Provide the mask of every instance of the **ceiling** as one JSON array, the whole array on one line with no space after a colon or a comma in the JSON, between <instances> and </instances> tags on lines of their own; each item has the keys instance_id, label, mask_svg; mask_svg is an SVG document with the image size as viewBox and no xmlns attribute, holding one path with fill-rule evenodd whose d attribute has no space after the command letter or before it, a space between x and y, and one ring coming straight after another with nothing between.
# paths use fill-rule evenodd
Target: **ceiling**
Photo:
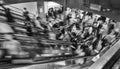
<instances>
[{"instance_id":1,"label":"ceiling","mask_svg":"<svg viewBox=\"0 0 120 69\"><path fill-rule=\"evenodd\" d=\"M120 0L67 0L67 6L72 8L76 8L83 9L84 10L93 12L99 14L109 17L118 21L120 21L120 12L119 14L120 6ZM85 1L89 1L89 3L99 4L100 5L105 8L109 8L113 10L110 12L99 12L88 9L90 8L88 7L83 6L83 3L85 3ZM20 3L27 2L40 1L54 1L60 4L64 4L65 0L5 0L3 1L7 4Z\"/></svg>"},{"instance_id":2,"label":"ceiling","mask_svg":"<svg viewBox=\"0 0 120 69\"><path fill-rule=\"evenodd\" d=\"M119 8L120 9L120 0L67 0L68 3L72 3L72 5L76 5L81 2L89 1L91 3L99 4L105 7L109 7L109 8L117 8L117 9ZM5 3L7 3L7 4L12 4L12 3L32 2L32 1L56 1L56 2L63 3L64 2L64 0L4 0ZM77 4L76 4L77 3Z\"/></svg>"}]
</instances>

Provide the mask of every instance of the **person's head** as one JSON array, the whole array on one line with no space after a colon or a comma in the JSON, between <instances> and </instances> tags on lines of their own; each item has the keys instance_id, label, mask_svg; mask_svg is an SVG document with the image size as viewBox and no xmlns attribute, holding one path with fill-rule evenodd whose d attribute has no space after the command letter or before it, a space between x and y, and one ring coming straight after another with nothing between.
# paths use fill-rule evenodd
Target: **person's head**
<instances>
[{"instance_id":1,"label":"person's head","mask_svg":"<svg viewBox=\"0 0 120 69\"><path fill-rule=\"evenodd\" d=\"M91 17L92 18L93 18L93 14L90 12L89 11L86 15Z\"/></svg>"},{"instance_id":2,"label":"person's head","mask_svg":"<svg viewBox=\"0 0 120 69\"><path fill-rule=\"evenodd\" d=\"M116 21L115 20L111 20L110 18L109 23L116 23Z\"/></svg>"},{"instance_id":3,"label":"person's head","mask_svg":"<svg viewBox=\"0 0 120 69\"><path fill-rule=\"evenodd\" d=\"M38 17L36 19L38 20L42 18Z\"/></svg>"},{"instance_id":4,"label":"person's head","mask_svg":"<svg viewBox=\"0 0 120 69\"><path fill-rule=\"evenodd\" d=\"M106 20L106 17L102 16L100 17L99 17L97 21L99 21L100 23L100 20L103 24Z\"/></svg>"},{"instance_id":5,"label":"person's head","mask_svg":"<svg viewBox=\"0 0 120 69\"><path fill-rule=\"evenodd\" d=\"M27 8L25 7L22 9L27 10Z\"/></svg>"},{"instance_id":6,"label":"person's head","mask_svg":"<svg viewBox=\"0 0 120 69\"><path fill-rule=\"evenodd\" d=\"M52 12L53 12L53 8L49 8L49 11Z\"/></svg>"},{"instance_id":7,"label":"person's head","mask_svg":"<svg viewBox=\"0 0 120 69\"><path fill-rule=\"evenodd\" d=\"M10 8L6 8L8 12L9 10L10 12Z\"/></svg>"},{"instance_id":8,"label":"person's head","mask_svg":"<svg viewBox=\"0 0 120 69\"><path fill-rule=\"evenodd\" d=\"M81 50L82 48L84 52L87 48L88 50L88 45L87 44L83 44L81 47Z\"/></svg>"},{"instance_id":9,"label":"person's head","mask_svg":"<svg viewBox=\"0 0 120 69\"><path fill-rule=\"evenodd\" d=\"M59 22L60 26L64 26L66 24L62 21Z\"/></svg>"},{"instance_id":10,"label":"person's head","mask_svg":"<svg viewBox=\"0 0 120 69\"><path fill-rule=\"evenodd\" d=\"M77 22L76 26L77 30L80 30L80 26Z\"/></svg>"},{"instance_id":11,"label":"person's head","mask_svg":"<svg viewBox=\"0 0 120 69\"><path fill-rule=\"evenodd\" d=\"M76 34L76 33L73 32L71 33L75 38Z\"/></svg>"}]
</instances>

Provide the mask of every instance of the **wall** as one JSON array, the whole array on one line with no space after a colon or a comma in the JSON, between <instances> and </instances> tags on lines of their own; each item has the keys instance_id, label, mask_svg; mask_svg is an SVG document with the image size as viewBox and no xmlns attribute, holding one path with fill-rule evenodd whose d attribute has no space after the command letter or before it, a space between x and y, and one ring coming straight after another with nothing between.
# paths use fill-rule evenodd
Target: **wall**
<instances>
[{"instance_id":1,"label":"wall","mask_svg":"<svg viewBox=\"0 0 120 69\"><path fill-rule=\"evenodd\" d=\"M14 10L22 12L24 7L26 7L29 12L37 15L38 13L37 6L37 2L26 2L28 3L23 3L15 4L5 5L8 7ZM15 7L17 8L12 8ZM20 9L15 9L18 8ZM11 6L12 6L12 7L11 8Z\"/></svg>"},{"instance_id":2,"label":"wall","mask_svg":"<svg viewBox=\"0 0 120 69\"><path fill-rule=\"evenodd\" d=\"M61 5L55 2L49 1L50 2L45 1L44 4L44 12L47 13L49 8L59 7Z\"/></svg>"}]
</instances>

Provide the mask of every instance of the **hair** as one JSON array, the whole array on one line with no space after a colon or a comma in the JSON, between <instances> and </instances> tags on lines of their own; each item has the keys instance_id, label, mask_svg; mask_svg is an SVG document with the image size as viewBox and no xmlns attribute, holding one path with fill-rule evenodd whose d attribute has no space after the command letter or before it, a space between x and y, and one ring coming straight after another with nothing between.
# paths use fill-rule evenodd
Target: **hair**
<instances>
[{"instance_id":1,"label":"hair","mask_svg":"<svg viewBox=\"0 0 120 69\"><path fill-rule=\"evenodd\" d=\"M6 8L7 11L10 11L10 8Z\"/></svg>"},{"instance_id":2,"label":"hair","mask_svg":"<svg viewBox=\"0 0 120 69\"><path fill-rule=\"evenodd\" d=\"M38 19L40 19L40 17L35 18Z\"/></svg>"},{"instance_id":3,"label":"hair","mask_svg":"<svg viewBox=\"0 0 120 69\"><path fill-rule=\"evenodd\" d=\"M99 17L97 21L101 21L100 20L104 22L106 21L106 17L102 16L100 17Z\"/></svg>"},{"instance_id":4,"label":"hair","mask_svg":"<svg viewBox=\"0 0 120 69\"><path fill-rule=\"evenodd\" d=\"M27 8L25 7L22 9L27 10Z\"/></svg>"},{"instance_id":5,"label":"hair","mask_svg":"<svg viewBox=\"0 0 120 69\"><path fill-rule=\"evenodd\" d=\"M93 17L93 13L89 12L85 15L87 15L91 17L92 18Z\"/></svg>"},{"instance_id":6,"label":"hair","mask_svg":"<svg viewBox=\"0 0 120 69\"><path fill-rule=\"evenodd\" d=\"M90 50L88 46L84 44L84 45L81 46L81 49L83 49L83 53L84 51L86 56L90 56L91 54Z\"/></svg>"},{"instance_id":7,"label":"hair","mask_svg":"<svg viewBox=\"0 0 120 69\"><path fill-rule=\"evenodd\" d=\"M116 21L114 20L111 21L116 23Z\"/></svg>"},{"instance_id":8,"label":"hair","mask_svg":"<svg viewBox=\"0 0 120 69\"><path fill-rule=\"evenodd\" d=\"M76 24L76 27L79 31L80 27L80 26L77 22Z\"/></svg>"}]
</instances>

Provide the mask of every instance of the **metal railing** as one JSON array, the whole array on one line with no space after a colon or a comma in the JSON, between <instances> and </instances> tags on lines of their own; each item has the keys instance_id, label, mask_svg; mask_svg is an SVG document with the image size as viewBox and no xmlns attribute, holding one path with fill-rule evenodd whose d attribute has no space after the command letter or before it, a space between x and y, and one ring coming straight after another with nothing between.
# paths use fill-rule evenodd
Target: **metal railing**
<instances>
[{"instance_id":1,"label":"metal railing","mask_svg":"<svg viewBox=\"0 0 120 69\"><path fill-rule=\"evenodd\" d=\"M99 61L97 61L92 65L91 65L89 69L97 69L95 68L101 69L105 66L103 65L106 65L110 60L113 56L118 50L120 48L119 45L120 40L119 42L120 38L120 37L117 37L116 40L114 40L110 46L105 52L98 60ZM109 56L109 57L108 58L108 56Z\"/></svg>"}]
</instances>

